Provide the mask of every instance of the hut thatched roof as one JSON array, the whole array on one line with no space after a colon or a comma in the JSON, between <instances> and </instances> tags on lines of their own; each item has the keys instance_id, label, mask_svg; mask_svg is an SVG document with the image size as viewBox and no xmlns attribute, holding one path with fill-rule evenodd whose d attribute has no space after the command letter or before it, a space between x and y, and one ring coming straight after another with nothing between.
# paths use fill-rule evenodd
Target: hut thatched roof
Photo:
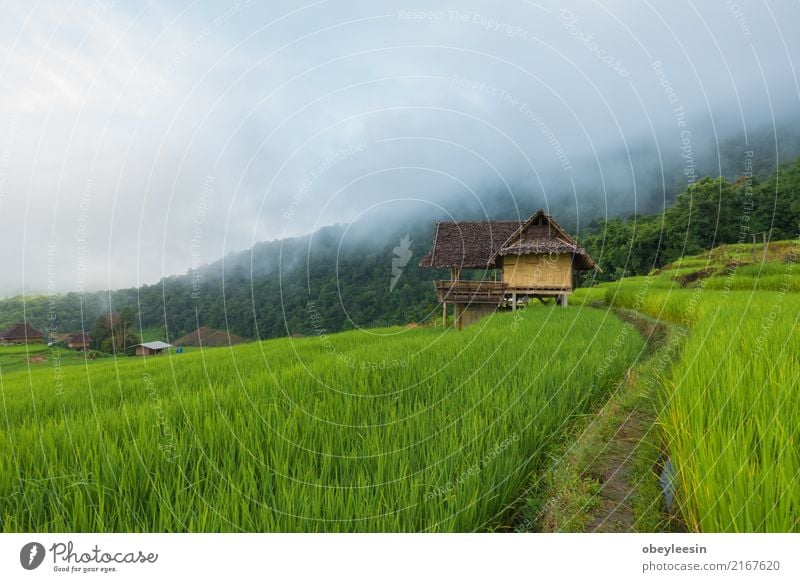
<instances>
[{"instance_id":1,"label":"hut thatched roof","mask_svg":"<svg viewBox=\"0 0 800 582\"><path fill-rule=\"evenodd\" d=\"M0 339L9 340L43 339L45 334L35 329L28 323L16 323L0 334Z\"/></svg>"},{"instance_id":2,"label":"hut thatched roof","mask_svg":"<svg viewBox=\"0 0 800 582\"><path fill-rule=\"evenodd\" d=\"M493 266L496 253L514 232L518 230L523 223L519 221L482 221L478 222L437 222L432 249L420 262L420 267L445 268L455 267L465 269L476 268L485 268Z\"/></svg>"},{"instance_id":3,"label":"hut thatched roof","mask_svg":"<svg viewBox=\"0 0 800 582\"><path fill-rule=\"evenodd\" d=\"M598 267L582 247L560 226L554 218L541 209L535 213L516 231L509 238L497 252L497 256L535 254L573 254L574 268L581 270L588 270Z\"/></svg>"},{"instance_id":4,"label":"hut thatched roof","mask_svg":"<svg viewBox=\"0 0 800 582\"><path fill-rule=\"evenodd\" d=\"M491 268L495 266L498 258L507 255L542 254L573 254L575 269L594 269L596 265L583 248L549 215L541 209L525 221L437 222L432 249L420 262L421 267L445 268L454 267L466 269L475 268Z\"/></svg>"}]
</instances>

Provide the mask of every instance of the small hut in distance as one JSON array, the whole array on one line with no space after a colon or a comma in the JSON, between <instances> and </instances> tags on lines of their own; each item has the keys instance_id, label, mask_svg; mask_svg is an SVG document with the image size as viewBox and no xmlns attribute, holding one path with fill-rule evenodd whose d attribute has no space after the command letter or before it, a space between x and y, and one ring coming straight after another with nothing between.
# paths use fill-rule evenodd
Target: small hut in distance
<instances>
[{"instance_id":1,"label":"small hut in distance","mask_svg":"<svg viewBox=\"0 0 800 582\"><path fill-rule=\"evenodd\" d=\"M152 356L159 355L172 346L171 344L161 341L153 341L134 345L136 356Z\"/></svg>"},{"instance_id":2,"label":"small hut in distance","mask_svg":"<svg viewBox=\"0 0 800 582\"><path fill-rule=\"evenodd\" d=\"M494 311L501 305L509 305L514 310L520 300L554 298L557 304L566 307L569 295L574 291L574 271L596 269L596 265L586 252L553 218L540 209L525 221L437 222L432 249L420 262L421 267L450 269L450 279L434 281L437 298L443 307L443 317L446 321L448 302L454 305L455 327L459 329ZM495 270L495 281L477 281L460 279L463 269Z\"/></svg>"},{"instance_id":3,"label":"small hut in distance","mask_svg":"<svg viewBox=\"0 0 800 582\"><path fill-rule=\"evenodd\" d=\"M87 334L83 333L76 334L70 334L66 339L67 345L69 349L79 351L85 351L90 348L91 342L91 338Z\"/></svg>"},{"instance_id":4,"label":"small hut in distance","mask_svg":"<svg viewBox=\"0 0 800 582\"><path fill-rule=\"evenodd\" d=\"M0 333L0 343L9 344L20 344L43 343L46 339L42 332L32 327L31 324L27 323L18 323L5 330Z\"/></svg>"}]
</instances>

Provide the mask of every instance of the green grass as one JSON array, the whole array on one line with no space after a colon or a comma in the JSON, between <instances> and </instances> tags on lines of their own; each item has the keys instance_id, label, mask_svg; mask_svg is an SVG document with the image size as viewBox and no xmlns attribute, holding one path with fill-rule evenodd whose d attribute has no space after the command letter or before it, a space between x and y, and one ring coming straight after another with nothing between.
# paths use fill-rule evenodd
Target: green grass
<instances>
[{"instance_id":1,"label":"green grass","mask_svg":"<svg viewBox=\"0 0 800 582\"><path fill-rule=\"evenodd\" d=\"M737 263L737 264L762 262L783 262L794 257L800 256L800 240L786 240L770 242L767 247L765 255L762 243L755 244L755 248L751 243L722 245L713 249L704 255L698 255L722 264Z\"/></svg>"},{"instance_id":2,"label":"green grass","mask_svg":"<svg viewBox=\"0 0 800 582\"><path fill-rule=\"evenodd\" d=\"M751 296L734 295L731 299L745 304L712 306L694 328L686 346L687 355L674 379L672 396L666 403L664 423L670 438L670 447L679 463L684 515L693 528L703 531L800 531L800 454L797 447L800 424L800 399L796 390L800 367L796 356L800 351L800 335L797 331L796 318L800 310L800 297L787 297L780 307L773 295L757 293ZM773 308L781 309L776 319L770 318Z\"/></svg>"},{"instance_id":3,"label":"green grass","mask_svg":"<svg viewBox=\"0 0 800 582\"><path fill-rule=\"evenodd\" d=\"M225 349L143 359L125 358L58 370L43 368L0 376L0 531L484 531L503 527L525 486L548 469L548 454L561 447L576 419L601 407L615 383L641 350L642 340L617 318L594 309L532 309L489 317L459 333L431 328L370 330L295 340L273 340ZM621 338L613 355L607 348Z\"/></svg>"},{"instance_id":4,"label":"green grass","mask_svg":"<svg viewBox=\"0 0 800 582\"><path fill-rule=\"evenodd\" d=\"M577 307L588 306L595 302L603 300L605 296L605 288L598 286L594 287L588 288L579 288L568 298L569 305Z\"/></svg>"},{"instance_id":5,"label":"green grass","mask_svg":"<svg viewBox=\"0 0 800 582\"><path fill-rule=\"evenodd\" d=\"M48 346L43 343L33 343L35 344L23 345L10 345L0 346L0 356L19 355L23 355L34 354L48 351Z\"/></svg>"},{"instance_id":6,"label":"green grass","mask_svg":"<svg viewBox=\"0 0 800 582\"><path fill-rule=\"evenodd\" d=\"M53 361L57 360L61 366L83 363L84 359L83 354L57 346L51 348L44 344L32 344L27 346L23 345L0 346L0 373L7 374L12 372L53 366Z\"/></svg>"},{"instance_id":7,"label":"green grass","mask_svg":"<svg viewBox=\"0 0 800 582\"><path fill-rule=\"evenodd\" d=\"M648 343L645 350L603 408L577 425L567 449L555 459L553 470L548 472L538 488L532 486L527 506L522 511L519 530L553 532L617 531L653 532L675 530L674 518L666 511L654 470L662 461L662 434L653 421L656 414L655 386L659 381L664 355L678 351L680 339L674 327L632 311L618 313L621 318L634 324ZM631 508L630 515L621 522L621 516L607 513L618 501L609 499L603 490L605 477L611 470L622 477L617 486L630 486L632 490L617 492L626 496L625 504Z\"/></svg>"},{"instance_id":8,"label":"green grass","mask_svg":"<svg viewBox=\"0 0 800 582\"><path fill-rule=\"evenodd\" d=\"M605 286L608 304L639 310L652 316L688 326L689 330L682 350L662 379L662 398L660 418L670 456L678 472L678 499L683 516L691 530L710 532L800 532L800 449L797 444L800 428L800 393L797 388L800 371L800 333L798 325L800 310L800 272L791 260L796 245L778 242L778 250L769 249L769 256L781 258L780 262L738 267L730 279L723 263L747 248L724 249L711 253L719 274L684 289L659 277L630 279Z\"/></svg>"},{"instance_id":9,"label":"green grass","mask_svg":"<svg viewBox=\"0 0 800 582\"><path fill-rule=\"evenodd\" d=\"M664 351L638 371L643 380L629 396L611 401L612 413L651 404L657 427L638 446L633 471L641 486L633 501L640 530L663 528L655 503L652 471L663 450L677 470L677 501L688 529L707 532L800 532L800 392L796 389L800 371L800 301L795 242L779 242L767 248L767 263L752 262L752 246L734 244L670 264L657 273L576 291L568 309L531 308L493 316L459 333L439 328L389 328L294 340L285 339L149 359L121 358L63 367L51 359L33 366L24 348L0 354L0 531L480 531L504 529L520 507L520 496L543 484L564 483L555 520L579 530L598 485L577 469L553 476L554 464L641 353L642 341L609 312L587 308L602 302L676 324L678 348ZM588 439L573 454L578 459L595 456L597 445ZM707 269L707 277L681 282L675 278ZM609 347L622 335L626 338L611 361Z\"/></svg>"},{"instance_id":10,"label":"green grass","mask_svg":"<svg viewBox=\"0 0 800 582\"><path fill-rule=\"evenodd\" d=\"M691 269L696 269L706 267L710 260L708 256L700 256L698 257L685 257L678 260L673 263L662 268L658 271L662 272L670 270Z\"/></svg>"}]
</instances>

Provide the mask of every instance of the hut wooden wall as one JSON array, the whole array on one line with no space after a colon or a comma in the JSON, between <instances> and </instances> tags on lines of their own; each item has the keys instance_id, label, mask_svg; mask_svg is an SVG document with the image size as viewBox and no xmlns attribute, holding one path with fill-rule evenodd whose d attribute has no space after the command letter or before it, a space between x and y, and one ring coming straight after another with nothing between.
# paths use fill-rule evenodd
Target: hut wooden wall
<instances>
[{"instance_id":1,"label":"hut wooden wall","mask_svg":"<svg viewBox=\"0 0 800 582\"><path fill-rule=\"evenodd\" d=\"M496 304L488 304L476 303L471 305L457 304L456 312L457 313L455 325L458 330L476 322L486 316L495 313L498 307Z\"/></svg>"},{"instance_id":2,"label":"hut wooden wall","mask_svg":"<svg viewBox=\"0 0 800 582\"><path fill-rule=\"evenodd\" d=\"M572 255L564 254L552 256L545 254L528 254L526 255L507 255L503 257L503 279L510 287L525 288L547 287L572 289Z\"/></svg>"}]
</instances>

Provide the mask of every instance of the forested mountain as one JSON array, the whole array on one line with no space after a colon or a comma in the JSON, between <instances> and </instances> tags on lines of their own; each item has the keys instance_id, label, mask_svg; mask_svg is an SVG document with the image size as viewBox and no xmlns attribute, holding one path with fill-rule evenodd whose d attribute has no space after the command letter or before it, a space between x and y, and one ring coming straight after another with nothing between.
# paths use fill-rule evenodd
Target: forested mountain
<instances>
[{"instance_id":1,"label":"forested mountain","mask_svg":"<svg viewBox=\"0 0 800 582\"><path fill-rule=\"evenodd\" d=\"M332 226L321 229L310 236L258 244L251 251L233 254L218 262L183 275L165 278L157 284L108 292L70 293L53 297L39 296L16 297L0 301L0 326L26 319L41 331L48 331L52 320L55 332L90 331L101 314L132 308L140 328L165 327L167 338L177 338L202 325L222 329L250 338L266 338L296 334L328 333L355 326L376 326L424 320L436 309L430 281L442 274L420 269L417 264L431 242L434 222L428 219L385 225L379 230L370 225ZM394 248L407 236L411 255L392 286Z\"/></svg>"},{"instance_id":2,"label":"forested mountain","mask_svg":"<svg viewBox=\"0 0 800 582\"><path fill-rule=\"evenodd\" d=\"M184 275L169 277L154 285L108 292L13 298L0 301L0 327L25 319L41 330L62 333L93 329L98 316L131 308L137 328L164 328L164 339L175 339L203 325L251 338L267 338L296 334L323 334L359 326L368 327L423 321L438 315L431 281L447 274L418 268L417 264L431 245L436 215L369 223L326 227L309 236L257 244L251 251L233 254L220 261ZM671 205L658 214L595 220L579 232L578 238L604 270L594 276L603 281L626 275L644 274L681 256L726 243L751 241L751 235L765 232L771 240L797 237L800 229L800 157L772 174L763 170L764 163L746 154L741 175L700 179L676 196ZM410 254L393 284L393 260L405 257L404 237ZM509 209L499 205L489 208L492 218L508 218ZM478 209L466 210L458 217L466 220L483 218ZM576 226L559 216L560 221L571 231ZM519 208L524 218L536 208Z\"/></svg>"},{"instance_id":3,"label":"forested mountain","mask_svg":"<svg viewBox=\"0 0 800 582\"><path fill-rule=\"evenodd\" d=\"M751 242L754 235L760 244L765 234L767 240L796 239L800 234L800 157L778 171L763 178L741 176L732 181L722 178L702 178L677 196L673 205L658 214L596 221L589 225L589 233L580 239L591 255L600 262L603 272L597 275L600 280L614 280L624 276L645 274L684 255L691 255L724 243Z\"/></svg>"}]
</instances>

